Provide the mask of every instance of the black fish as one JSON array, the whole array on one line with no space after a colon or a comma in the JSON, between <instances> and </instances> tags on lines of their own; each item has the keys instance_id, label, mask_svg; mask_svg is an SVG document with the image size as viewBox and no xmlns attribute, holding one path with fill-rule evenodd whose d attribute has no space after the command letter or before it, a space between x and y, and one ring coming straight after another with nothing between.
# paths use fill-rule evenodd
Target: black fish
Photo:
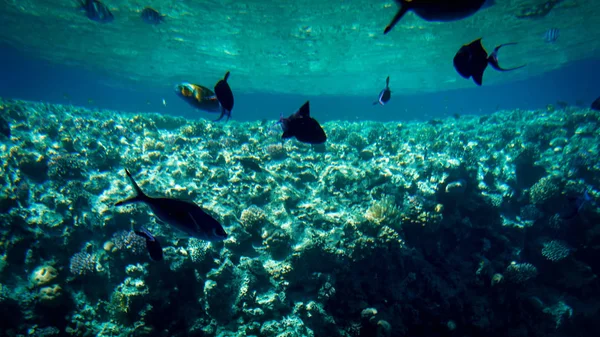
<instances>
[{"instance_id":1,"label":"black fish","mask_svg":"<svg viewBox=\"0 0 600 337\"><path fill-rule=\"evenodd\" d=\"M600 111L600 97L598 97L591 105L591 109L594 110Z\"/></svg>"},{"instance_id":2,"label":"black fish","mask_svg":"<svg viewBox=\"0 0 600 337\"><path fill-rule=\"evenodd\" d=\"M0 134L4 135L6 138L10 138L11 136L11 129L9 124L8 121L1 117L0 118Z\"/></svg>"},{"instance_id":3,"label":"black fish","mask_svg":"<svg viewBox=\"0 0 600 337\"><path fill-rule=\"evenodd\" d=\"M163 260L163 251L161 246L158 240L145 228L141 227L139 231L134 231L137 235L142 237L146 239L146 247L150 256L153 261L159 261Z\"/></svg>"},{"instance_id":4,"label":"black fish","mask_svg":"<svg viewBox=\"0 0 600 337\"><path fill-rule=\"evenodd\" d=\"M477 12L485 2L485 0L394 0L399 4L400 8L388 26L383 30L386 35L400 20L408 11L412 11L421 18L428 21L453 21L465 18Z\"/></svg>"},{"instance_id":5,"label":"black fish","mask_svg":"<svg viewBox=\"0 0 600 337\"><path fill-rule=\"evenodd\" d=\"M98 0L79 0L80 8L86 12L86 16L90 19L102 23L107 23L113 21L114 17L113 15L105 4Z\"/></svg>"},{"instance_id":6,"label":"black fish","mask_svg":"<svg viewBox=\"0 0 600 337\"><path fill-rule=\"evenodd\" d=\"M578 215L585 205L587 203L592 201L592 199L586 190L582 196L574 197L569 197L568 202L566 206L561 213L559 213L560 217L566 220L569 220L574 218Z\"/></svg>"},{"instance_id":7,"label":"black fish","mask_svg":"<svg viewBox=\"0 0 600 337\"><path fill-rule=\"evenodd\" d=\"M166 16L161 14L157 11L151 7L147 7L142 10L141 14L141 18L142 18L144 22L149 23L147 24L157 25L163 22Z\"/></svg>"},{"instance_id":8,"label":"black fish","mask_svg":"<svg viewBox=\"0 0 600 337\"><path fill-rule=\"evenodd\" d=\"M137 193L133 197L117 202L114 206L120 206L138 202L142 202L148 205L156 216L162 221L172 226L190 236L200 239L211 241L218 241L226 239L227 235L220 223L208 214L197 205L192 202L169 198L156 198L147 196L141 189L135 181L127 168L125 171Z\"/></svg>"},{"instance_id":9,"label":"black fish","mask_svg":"<svg viewBox=\"0 0 600 337\"><path fill-rule=\"evenodd\" d=\"M287 118L281 117L279 122L282 126L283 132L282 139L285 139L295 137L298 141L311 144L323 144L327 139L326 135L320 124L315 119L310 116L309 102L307 101L298 111Z\"/></svg>"},{"instance_id":10,"label":"black fish","mask_svg":"<svg viewBox=\"0 0 600 337\"><path fill-rule=\"evenodd\" d=\"M500 48L504 46L517 44L515 43L508 43L497 46L492 53L488 56L487 52L481 44L481 38L461 47L453 59L454 67L461 76L467 79L471 77L477 85L482 85L483 74L488 64L498 71L509 71L519 69L526 65L522 65L517 67L505 69L499 65L497 55Z\"/></svg>"},{"instance_id":11,"label":"black fish","mask_svg":"<svg viewBox=\"0 0 600 337\"><path fill-rule=\"evenodd\" d=\"M234 97L231 89L227 82L230 73L231 72L227 71L223 79L219 80L214 87L214 91L218 99L221 106L221 116L215 121L218 121L222 119L225 114L227 117L227 121L230 117L234 104Z\"/></svg>"},{"instance_id":12,"label":"black fish","mask_svg":"<svg viewBox=\"0 0 600 337\"><path fill-rule=\"evenodd\" d=\"M379 104L383 106L384 105L391 99L391 91L389 88L389 75L386 80L386 86L380 93L377 101L373 102L373 105Z\"/></svg>"}]
</instances>

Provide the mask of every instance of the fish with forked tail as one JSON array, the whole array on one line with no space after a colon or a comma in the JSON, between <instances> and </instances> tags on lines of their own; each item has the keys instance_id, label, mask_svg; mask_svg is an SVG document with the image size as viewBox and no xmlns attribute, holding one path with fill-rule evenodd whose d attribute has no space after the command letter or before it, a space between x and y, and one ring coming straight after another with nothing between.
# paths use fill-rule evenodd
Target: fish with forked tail
<instances>
[{"instance_id":1,"label":"fish with forked tail","mask_svg":"<svg viewBox=\"0 0 600 337\"><path fill-rule=\"evenodd\" d=\"M159 261L163 260L163 252L162 247L159 241L145 228L141 226L140 230L134 231L135 234L142 237L146 240L146 247L151 259L154 261Z\"/></svg>"},{"instance_id":2,"label":"fish with forked tail","mask_svg":"<svg viewBox=\"0 0 600 337\"><path fill-rule=\"evenodd\" d=\"M379 104L383 106L384 105L391 99L391 91L389 87L389 79L390 81L389 75L386 79L386 86L380 93L377 101L373 102L373 106Z\"/></svg>"},{"instance_id":3,"label":"fish with forked tail","mask_svg":"<svg viewBox=\"0 0 600 337\"><path fill-rule=\"evenodd\" d=\"M214 88L215 93L221 106L221 115L216 121L220 120L225 116L227 117L226 120L229 120L234 104L234 97L231 89L227 81L231 72L227 71L223 79L219 80L216 84Z\"/></svg>"},{"instance_id":4,"label":"fish with forked tail","mask_svg":"<svg viewBox=\"0 0 600 337\"><path fill-rule=\"evenodd\" d=\"M298 111L287 118L281 117L278 124L281 124L283 131L282 139L285 139L295 137L298 141L311 144L323 144L327 139L326 135L320 124L315 119L310 116L309 102L307 101Z\"/></svg>"},{"instance_id":5,"label":"fish with forked tail","mask_svg":"<svg viewBox=\"0 0 600 337\"><path fill-rule=\"evenodd\" d=\"M484 71L487 68L488 64L498 71L510 71L522 68L526 65L523 65L512 68L502 68L499 64L497 53L501 47L509 45L514 45L517 43L510 43L502 44L496 47L489 57L481 42L481 38L461 47L455 56L453 62L455 68L460 75L465 78L468 79L472 77L475 83L480 86L482 85Z\"/></svg>"},{"instance_id":6,"label":"fish with forked tail","mask_svg":"<svg viewBox=\"0 0 600 337\"><path fill-rule=\"evenodd\" d=\"M163 222L170 225L191 237L211 241L220 241L227 238L227 234L220 223L194 203L187 201L170 198L151 197L146 195L141 189L135 181L129 171L125 169L127 175L136 192L135 196L115 203L115 207L140 202L142 202L149 206L155 215Z\"/></svg>"},{"instance_id":7,"label":"fish with forked tail","mask_svg":"<svg viewBox=\"0 0 600 337\"><path fill-rule=\"evenodd\" d=\"M487 0L394 0L400 7L398 11L392 20L384 30L385 35L394 28L394 27L407 12L411 11L423 19L429 21L453 21L465 18L477 12L484 4Z\"/></svg>"}]
</instances>

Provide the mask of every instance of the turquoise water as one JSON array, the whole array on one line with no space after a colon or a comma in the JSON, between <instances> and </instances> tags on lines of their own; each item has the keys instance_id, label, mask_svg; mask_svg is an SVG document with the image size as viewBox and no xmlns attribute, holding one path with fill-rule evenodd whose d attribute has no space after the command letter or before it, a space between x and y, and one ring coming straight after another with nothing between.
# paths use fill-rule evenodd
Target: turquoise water
<instances>
[{"instance_id":1,"label":"turquoise water","mask_svg":"<svg viewBox=\"0 0 600 337\"><path fill-rule=\"evenodd\" d=\"M387 36L382 33L398 6L393 2L362 1L235 2L231 1L107 2L115 20L98 24L68 1L4 1L0 10L0 84L0 336L488 336L575 336L599 334L599 288L600 111L590 108L598 94L596 80L600 74L595 23L598 3L561 1L496 1L469 17L451 22L428 22L409 12ZM476 38L485 33L484 46L516 41L520 44L501 50L501 65L528 65L508 74L487 69L481 87L457 74L451 60L460 47ZM235 102L230 121L214 122L219 113L203 112L176 95L174 85L188 80L211 89L227 70ZM139 16L145 6L152 6L168 17L157 26L145 24ZM373 105L389 74L392 98L385 106ZM309 100L311 116L277 121L292 114ZM544 42L544 31L555 26L561 31L557 41ZM327 141L308 141L321 127ZM139 203L116 204L137 195ZM283 139L284 130L295 137Z\"/></svg>"}]
</instances>

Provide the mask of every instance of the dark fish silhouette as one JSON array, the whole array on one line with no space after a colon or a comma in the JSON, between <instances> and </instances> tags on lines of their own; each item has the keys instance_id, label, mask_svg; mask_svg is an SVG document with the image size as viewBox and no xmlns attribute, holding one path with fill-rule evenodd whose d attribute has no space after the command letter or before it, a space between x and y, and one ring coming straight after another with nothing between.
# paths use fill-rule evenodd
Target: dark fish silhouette
<instances>
[{"instance_id":1,"label":"dark fish silhouette","mask_svg":"<svg viewBox=\"0 0 600 337\"><path fill-rule=\"evenodd\" d=\"M560 217L566 220L570 220L576 217L587 203L592 201L592 199L586 190L583 195L575 197L569 197L567 204L563 211L559 213Z\"/></svg>"},{"instance_id":2,"label":"dark fish silhouette","mask_svg":"<svg viewBox=\"0 0 600 337\"><path fill-rule=\"evenodd\" d=\"M594 110L600 111L600 97L598 97L591 105L591 109Z\"/></svg>"},{"instance_id":3,"label":"dark fish silhouette","mask_svg":"<svg viewBox=\"0 0 600 337\"><path fill-rule=\"evenodd\" d=\"M282 139L285 139L295 137L298 141L311 144L323 144L327 139L326 135L320 124L310 116L309 102L307 101L298 111L287 118L281 117L278 123L281 124L283 131Z\"/></svg>"},{"instance_id":4,"label":"dark fish silhouette","mask_svg":"<svg viewBox=\"0 0 600 337\"><path fill-rule=\"evenodd\" d=\"M400 8L388 26L384 29L384 34L386 34L393 29L393 28L408 11L411 11L423 19L429 21L453 21L465 18L477 12L485 2L485 0L394 0L400 7Z\"/></svg>"},{"instance_id":5,"label":"dark fish silhouette","mask_svg":"<svg viewBox=\"0 0 600 337\"><path fill-rule=\"evenodd\" d=\"M6 138L10 138L11 136L11 130L10 125L7 120L6 120L0 116L0 134L4 135Z\"/></svg>"},{"instance_id":6,"label":"dark fish silhouette","mask_svg":"<svg viewBox=\"0 0 600 337\"><path fill-rule=\"evenodd\" d=\"M172 226L190 236L200 239L211 241L218 241L226 239L227 235L220 223L208 214L197 205L192 202L169 198L156 198L147 196L141 189L135 181L127 168L125 171L137 193L133 197L117 202L114 206L120 206L138 202L142 202L148 205L156 216L162 221Z\"/></svg>"},{"instance_id":7,"label":"dark fish silhouette","mask_svg":"<svg viewBox=\"0 0 600 337\"><path fill-rule=\"evenodd\" d=\"M147 7L142 10L141 15L142 20L148 24L157 25L163 22L166 16L161 14L157 11L151 7Z\"/></svg>"},{"instance_id":8,"label":"dark fish silhouette","mask_svg":"<svg viewBox=\"0 0 600 337\"><path fill-rule=\"evenodd\" d=\"M499 65L497 55L500 48L504 46L517 44L515 43L508 43L497 46L492 53L488 56L487 52L481 44L481 38L461 47L453 59L454 67L461 76L467 79L472 77L475 83L480 86L482 86L483 74L488 65L488 64L498 71L510 71L522 68L524 65L512 68L503 68Z\"/></svg>"},{"instance_id":9,"label":"dark fish silhouette","mask_svg":"<svg viewBox=\"0 0 600 337\"><path fill-rule=\"evenodd\" d=\"M229 121L234 104L234 97L231 89L227 82L230 73L231 72L227 71L223 79L219 80L214 87L214 91L216 95L221 106L221 115L216 121L220 120L226 115Z\"/></svg>"},{"instance_id":10,"label":"dark fish silhouette","mask_svg":"<svg viewBox=\"0 0 600 337\"><path fill-rule=\"evenodd\" d=\"M98 0L79 0L80 9L85 11L87 17L91 20L96 21L102 23L106 23L110 22L114 20L114 16L113 15L105 4Z\"/></svg>"},{"instance_id":11,"label":"dark fish silhouette","mask_svg":"<svg viewBox=\"0 0 600 337\"><path fill-rule=\"evenodd\" d=\"M141 227L139 231L134 231L137 235L142 237L146 239L146 247L151 259L155 261L161 261L163 258L163 251L161 246L159 242L148 230L143 227Z\"/></svg>"},{"instance_id":12,"label":"dark fish silhouette","mask_svg":"<svg viewBox=\"0 0 600 337\"><path fill-rule=\"evenodd\" d=\"M373 105L379 104L383 106L384 105L391 99L391 91L389 88L389 75L386 79L386 86L380 93L377 101L373 102Z\"/></svg>"},{"instance_id":13,"label":"dark fish silhouette","mask_svg":"<svg viewBox=\"0 0 600 337\"><path fill-rule=\"evenodd\" d=\"M176 94L192 106L197 109L212 113L216 113L221 111L221 107L216 95L213 91L203 86L186 82L182 82L175 87Z\"/></svg>"}]
</instances>

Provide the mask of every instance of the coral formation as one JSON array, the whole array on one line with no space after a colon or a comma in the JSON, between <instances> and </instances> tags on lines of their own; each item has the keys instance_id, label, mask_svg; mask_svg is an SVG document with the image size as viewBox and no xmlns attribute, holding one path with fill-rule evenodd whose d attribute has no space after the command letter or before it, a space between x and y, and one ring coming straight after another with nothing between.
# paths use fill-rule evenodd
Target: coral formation
<instances>
[{"instance_id":1,"label":"coral formation","mask_svg":"<svg viewBox=\"0 0 600 337\"><path fill-rule=\"evenodd\" d=\"M283 142L264 122L219 124L151 114L140 115L25 102L1 100L2 116L10 126L10 138L1 137L0 242L0 323L7 335L122 336L357 336L575 336L577 326L587 326L591 335L599 333L597 299L600 295L598 253L600 213L596 202L600 196L599 110L503 111L487 116L464 116L427 123L324 122L329 138L324 146L314 147L294 141ZM199 204L222 223L229 235L226 241L210 242L186 237L161 223L145 206L113 208L131 187L122 174L123 165L140 178L139 183L149 195L180 198ZM145 226L162 244L165 261L150 261L144 239L130 231Z\"/></svg>"}]
</instances>

